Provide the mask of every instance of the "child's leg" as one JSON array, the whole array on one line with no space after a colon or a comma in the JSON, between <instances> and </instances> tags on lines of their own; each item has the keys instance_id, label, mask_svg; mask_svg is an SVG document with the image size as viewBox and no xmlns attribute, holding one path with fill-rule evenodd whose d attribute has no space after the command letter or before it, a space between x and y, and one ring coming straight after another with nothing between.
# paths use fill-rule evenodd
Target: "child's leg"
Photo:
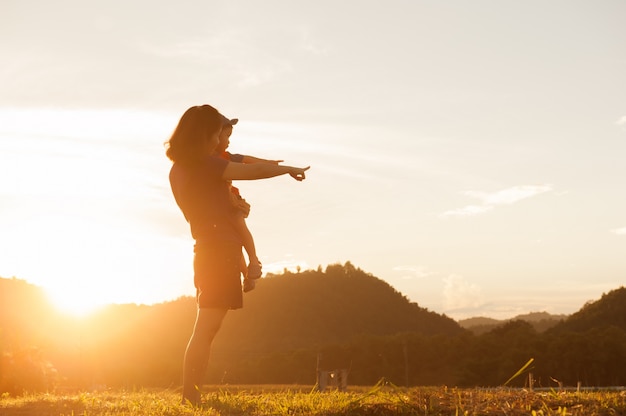
<instances>
[{"instance_id":1,"label":"child's leg","mask_svg":"<svg viewBox=\"0 0 626 416\"><path fill-rule=\"evenodd\" d=\"M237 215L236 227L239 234L242 239L243 246L246 251L250 263L258 262L258 258L256 252L256 250L253 237L249 229L243 216L241 215Z\"/></svg>"},{"instance_id":2,"label":"child's leg","mask_svg":"<svg viewBox=\"0 0 626 416\"><path fill-rule=\"evenodd\" d=\"M238 215L237 218L236 223L237 230L242 239L242 242L248 256L249 261L247 279L256 279L260 278L262 273L261 268L261 264L257 256L254 240L243 215Z\"/></svg>"},{"instance_id":3,"label":"child's leg","mask_svg":"<svg viewBox=\"0 0 626 416\"><path fill-rule=\"evenodd\" d=\"M255 280L248 279L248 268L246 264L246 260L242 252L241 256L241 260L240 265L242 273L244 277L243 286L243 290L244 292L248 292L254 289L256 285L256 284Z\"/></svg>"}]
</instances>

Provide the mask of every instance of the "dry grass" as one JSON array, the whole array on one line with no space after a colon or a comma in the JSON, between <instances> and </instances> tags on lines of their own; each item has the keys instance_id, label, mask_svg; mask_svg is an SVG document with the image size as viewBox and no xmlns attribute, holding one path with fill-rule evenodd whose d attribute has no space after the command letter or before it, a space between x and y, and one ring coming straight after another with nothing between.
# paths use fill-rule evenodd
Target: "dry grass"
<instances>
[{"instance_id":1,"label":"dry grass","mask_svg":"<svg viewBox=\"0 0 626 416\"><path fill-rule=\"evenodd\" d=\"M375 416L398 415L567 415L626 415L626 391L564 392L533 392L515 389L463 389L439 387L400 388L382 383L372 388L351 388L346 392L333 391L321 393L304 386L225 386L205 388L202 407L194 408L180 403L180 393L172 390L109 391L67 394L36 394L16 398L0 397L0 416L161 416L203 415L218 416L268 415L283 416L301 415L326 416L368 415Z\"/></svg>"}]
</instances>

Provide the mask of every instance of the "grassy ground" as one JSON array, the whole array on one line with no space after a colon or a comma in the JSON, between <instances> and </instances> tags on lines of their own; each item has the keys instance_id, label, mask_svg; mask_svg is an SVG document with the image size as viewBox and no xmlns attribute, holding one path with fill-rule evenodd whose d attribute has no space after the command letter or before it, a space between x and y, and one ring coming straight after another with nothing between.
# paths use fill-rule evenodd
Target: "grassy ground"
<instances>
[{"instance_id":1,"label":"grassy ground","mask_svg":"<svg viewBox=\"0 0 626 416\"><path fill-rule=\"evenodd\" d=\"M66 394L44 394L26 395L18 398L0 397L0 416L172 416L195 415L224 416L228 415L281 416L304 415L344 416L353 415L379 416L396 415L508 415L626 415L626 391L566 392L535 392L507 389L461 389L441 387L430 387L402 388L380 385L373 388L352 388L345 392L317 392L308 387L286 386L234 386L208 387L204 389L202 407L194 408L180 403L180 393L172 390L108 391Z\"/></svg>"}]
</instances>

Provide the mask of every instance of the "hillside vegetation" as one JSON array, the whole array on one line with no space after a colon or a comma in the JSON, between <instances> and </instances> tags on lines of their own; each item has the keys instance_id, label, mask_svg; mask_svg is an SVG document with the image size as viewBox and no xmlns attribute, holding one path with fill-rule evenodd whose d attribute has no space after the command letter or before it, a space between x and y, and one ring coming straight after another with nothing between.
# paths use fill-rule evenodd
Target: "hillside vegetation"
<instances>
[{"instance_id":1,"label":"hillside vegetation","mask_svg":"<svg viewBox=\"0 0 626 416\"><path fill-rule=\"evenodd\" d=\"M244 308L228 314L216 343L217 348L224 347L255 351L265 351L323 346L327 344L344 342L356 336L383 336L406 332L428 335L454 335L463 332L462 328L452 319L420 307L406 298L387 283L355 267L350 262L343 265L331 265L324 270L310 270L299 273L286 272L280 275L271 275L258 282L257 289L246 296Z\"/></svg>"},{"instance_id":2,"label":"hillside vegetation","mask_svg":"<svg viewBox=\"0 0 626 416\"><path fill-rule=\"evenodd\" d=\"M253 384L315 384L317 369L348 369L350 384L371 385L384 378L397 385L500 386L533 357L533 364L530 368L538 385L546 386L582 384L592 386L626 384L626 288L615 289L543 333L527 322L516 319L477 336L452 320L413 303L382 280L347 263L316 270L268 276L260 281L256 290L246 295L244 309L230 313L216 339L206 381L210 383ZM49 390L55 388L91 388L95 386L176 386L180 384L183 352L192 329L195 313L195 299L187 297L155 305L112 305L83 320L75 320L58 314L48 303L41 289L18 279L0 279L0 393L19 394L24 391ZM525 385L526 374L512 381L510 385Z\"/></svg>"}]
</instances>

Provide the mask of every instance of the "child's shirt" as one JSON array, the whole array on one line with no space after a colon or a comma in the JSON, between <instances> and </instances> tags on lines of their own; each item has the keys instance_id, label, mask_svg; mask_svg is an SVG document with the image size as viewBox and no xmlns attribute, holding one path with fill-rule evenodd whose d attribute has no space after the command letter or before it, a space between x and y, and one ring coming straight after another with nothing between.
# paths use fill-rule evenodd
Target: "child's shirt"
<instances>
[{"instance_id":1,"label":"child's shirt","mask_svg":"<svg viewBox=\"0 0 626 416\"><path fill-rule=\"evenodd\" d=\"M238 163L242 163L243 161L244 156L240 154L231 154L229 151L225 151L219 156L223 159L234 162ZM232 185L232 181L230 184L231 192L238 197L240 197L240 194L239 189Z\"/></svg>"}]
</instances>

